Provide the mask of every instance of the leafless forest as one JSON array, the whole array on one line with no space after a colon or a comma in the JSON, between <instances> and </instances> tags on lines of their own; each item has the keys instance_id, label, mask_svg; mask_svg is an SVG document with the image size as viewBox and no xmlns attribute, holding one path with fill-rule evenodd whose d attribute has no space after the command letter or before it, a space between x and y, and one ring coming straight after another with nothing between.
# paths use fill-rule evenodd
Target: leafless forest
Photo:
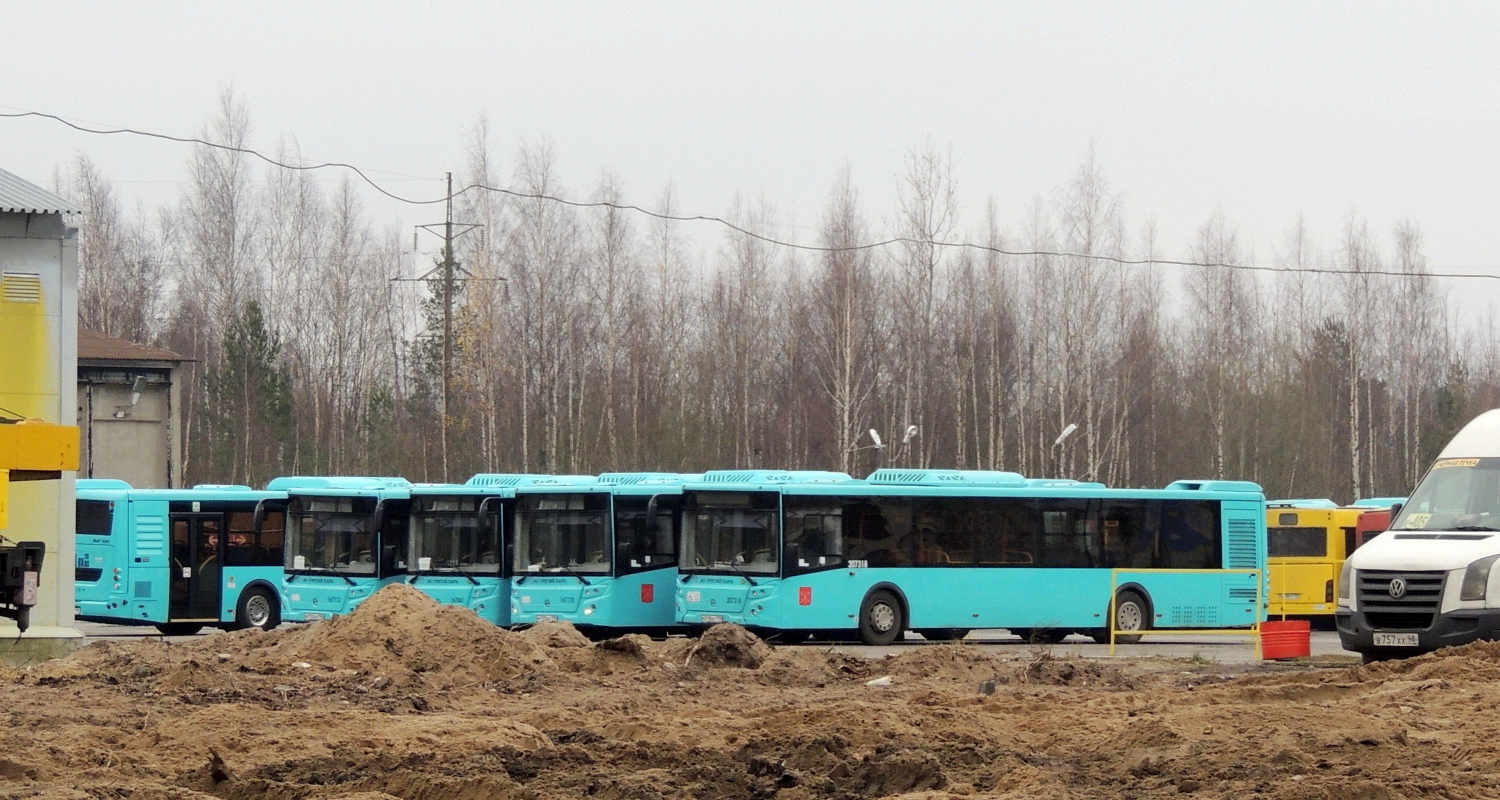
<instances>
[{"instance_id":1,"label":"leafless forest","mask_svg":"<svg viewBox=\"0 0 1500 800\"><path fill-rule=\"evenodd\" d=\"M59 177L60 188L82 204L80 312L84 325L190 356L183 389L187 480L260 483L280 473L397 474L416 480L460 480L478 471L583 473L766 466L867 472L875 463L867 428L897 440L910 424L921 433L886 460L899 465L1008 470L1155 487L1180 477L1254 479L1272 496L1335 497L1406 494L1438 448L1470 416L1497 403L1500 346L1488 322L1458 319L1444 288L1429 277L1418 223L1377 231L1353 214L1339 231L1310 231L1293 216L1281 241L1252 254L1231 220L1209 208L1190 242L1159 241L1152 223L1128 215L1123 193L1091 155L1017 219L957 203L958 169L942 149L921 146L908 154L893 208L869 208L848 173L830 187L814 233L795 237L826 252L784 248L722 227L474 190L462 194L454 218L484 226L458 241L451 394L445 426L441 399L442 284L391 280L429 271L431 257L413 265L411 229L381 229L362 206L364 183L272 167L246 154L200 147L188 152L188 181L176 203L150 210L129 199L84 155ZM788 223L771 199L740 197L726 210L676 209L670 187L641 202L606 171L588 188L561 185L555 151L545 143L497 154L485 123L475 123L457 186L483 184L572 199L629 201L664 212L718 213L748 230L787 239ZM1348 275L1119 263L1070 255L1006 255L984 248L1342 271ZM225 145L250 142L251 115L227 94L202 135ZM916 244L840 249L887 238L981 244L973 248ZM1079 428L1061 447L1053 442L1068 423Z\"/></svg>"}]
</instances>

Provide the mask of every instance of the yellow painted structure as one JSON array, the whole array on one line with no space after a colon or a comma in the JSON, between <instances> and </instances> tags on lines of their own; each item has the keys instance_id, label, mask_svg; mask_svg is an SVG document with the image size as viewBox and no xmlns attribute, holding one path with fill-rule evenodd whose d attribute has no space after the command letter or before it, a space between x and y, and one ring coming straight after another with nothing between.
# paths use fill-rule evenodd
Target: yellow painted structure
<instances>
[{"instance_id":1,"label":"yellow painted structure","mask_svg":"<svg viewBox=\"0 0 1500 800\"><path fill-rule=\"evenodd\" d=\"M9 527L8 510L9 483L13 479L20 481L46 479L60 479L62 470L77 471L79 461L79 429L75 426L64 426L33 419L11 424L0 424L0 532Z\"/></svg>"},{"instance_id":2,"label":"yellow painted structure","mask_svg":"<svg viewBox=\"0 0 1500 800\"><path fill-rule=\"evenodd\" d=\"M1356 525L1359 515L1373 509L1365 507L1335 507L1330 501L1325 508L1271 503L1267 508L1268 567L1270 584L1269 617L1334 617L1339 580L1343 563L1355 546Z\"/></svg>"},{"instance_id":3,"label":"yellow painted structure","mask_svg":"<svg viewBox=\"0 0 1500 800\"><path fill-rule=\"evenodd\" d=\"M40 660L70 650L81 638L74 625L74 482L78 460L77 403L77 231L64 216L79 210L67 201L0 169L0 420L0 469L5 469L7 540L41 542L46 549L37 580L37 601L30 611L30 628L19 638L11 620L0 618L0 659L15 662Z\"/></svg>"}]
</instances>

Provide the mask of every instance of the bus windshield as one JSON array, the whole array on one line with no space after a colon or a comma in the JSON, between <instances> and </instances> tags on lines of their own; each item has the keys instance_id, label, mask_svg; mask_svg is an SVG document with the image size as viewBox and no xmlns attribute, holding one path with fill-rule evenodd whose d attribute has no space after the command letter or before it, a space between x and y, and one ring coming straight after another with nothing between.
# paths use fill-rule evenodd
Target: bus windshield
<instances>
[{"instance_id":1,"label":"bus windshield","mask_svg":"<svg viewBox=\"0 0 1500 800\"><path fill-rule=\"evenodd\" d=\"M518 500L518 522L514 566L516 573L552 571L591 574L609 574L611 567L609 537L609 495L604 493L581 493L525 496Z\"/></svg>"},{"instance_id":2,"label":"bus windshield","mask_svg":"<svg viewBox=\"0 0 1500 800\"><path fill-rule=\"evenodd\" d=\"M1500 530L1500 458L1451 458L1438 460L1421 482L1393 524L1390 530Z\"/></svg>"},{"instance_id":3,"label":"bus windshield","mask_svg":"<svg viewBox=\"0 0 1500 800\"><path fill-rule=\"evenodd\" d=\"M416 502L412 520L410 564L419 572L461 571L467 573L498 574L500 567L497 532L494 513L480 513L481 498L436 498Z\"/></svg>"},{"instance_id":4,"label":"bus windshield","mask_svg":"<svg viewBox=\"0 0 1500 800\"><path fill-rule=\"evenodd\" d=\"M322 570L373 575L377 573L377 543L374 514L376 500L372 498L295 498L290 505L287 544L288 568L295 570Z\"/></svg>"},{"instance_id":5,"label":"bus windshield","mask_svg":"<svg viewBox=\"0 0 1500 800\"><path fill-rule=\"evenodd\" d=\"M683 513L683 554L680 569L684 571L719 571L761 574L778 573L779 531L779 509L776 493L699 492L686 506Z\"/></svg>"}]
</instances>

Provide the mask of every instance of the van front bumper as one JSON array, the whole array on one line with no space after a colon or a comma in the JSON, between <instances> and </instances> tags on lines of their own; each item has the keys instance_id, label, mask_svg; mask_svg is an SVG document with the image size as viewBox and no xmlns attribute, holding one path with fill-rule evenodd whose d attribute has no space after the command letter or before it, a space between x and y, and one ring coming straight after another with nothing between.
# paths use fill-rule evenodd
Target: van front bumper
<instances>
[{"instance_id":1,"label":"van front bumper","mask_svg":"<svg viewBox=\"0 0 1500 800\"><path fill-rule=\"evenodd\" d=\"M1465 609L1434 615L1431 625L1423 630L1381 628L1372 627L1362 613L1340 609L1336 615L1336 623L1342 646L1346 650L1363 653L1411 654L1431 651L1444 647L1460 645L1479 640L1500 640L1500 609ZM1417 634L1418 644L1416 648L1377 646L1374 641L1375 633Z\"/></svg>"}]
</instances>

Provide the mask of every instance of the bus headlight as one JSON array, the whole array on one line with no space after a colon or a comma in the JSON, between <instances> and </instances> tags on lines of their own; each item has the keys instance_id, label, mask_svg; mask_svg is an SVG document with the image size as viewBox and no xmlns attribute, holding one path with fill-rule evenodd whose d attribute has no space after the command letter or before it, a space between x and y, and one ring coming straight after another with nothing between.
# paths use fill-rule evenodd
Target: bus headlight
<instances>
[{"instance_id":1,"label":"bus headlight","mask_svg":"<svg viewBox=\"0 0 1500 800\"><path fill-rule=\"evenodd\" d=\"M1491 569L1496 560L1500 558L1500 554L1485 557L1477 560L1468 565L1462 585L1460 599L1467 601L1486 599L1487 590Z\"/></svg>"},{"instance_id":2,"label":"bus headlight","mask_svg":"<svg viewBox=\"0 0 1500 800\"><path fill-rule=\"evenodd\" d=\"M1351 586L1353 578L1353 571L1352 564L1346 559L1342 566L1339 579L1338 596L1339 600L1348 600L1351 596Z\"/></svg>"}]
</instances>

